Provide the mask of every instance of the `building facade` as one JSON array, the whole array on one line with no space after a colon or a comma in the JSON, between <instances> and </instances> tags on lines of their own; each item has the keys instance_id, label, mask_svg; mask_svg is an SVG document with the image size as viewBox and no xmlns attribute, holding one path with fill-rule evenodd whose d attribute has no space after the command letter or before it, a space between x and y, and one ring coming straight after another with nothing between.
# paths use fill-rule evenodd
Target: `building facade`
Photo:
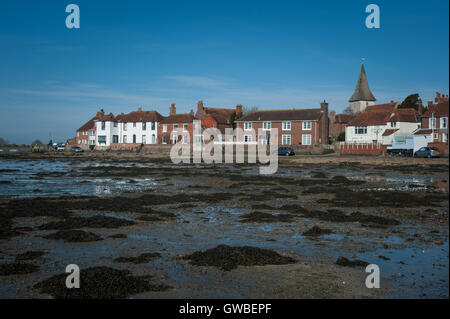
<instances>
[{"instance_id":1,"label":"building facade","mask_svg":"<svg viewBox=\"0 0 450 319\"><path fill-rule=\"evenodd\" d=\"M323 102L320 109L302 109L280 110L258 111L253 112L241 118L236 121L236 127L243 130L241 136L237 136L238 142L251 143L255 142L263 144L268 144L274 137L270 129L277 129L278 133L277 139L278 145L288 146L299 145L307 146L318 144L328 144L328 103ZM264 133L260 134L260 129Z\"/></svg>"}]
</instances>

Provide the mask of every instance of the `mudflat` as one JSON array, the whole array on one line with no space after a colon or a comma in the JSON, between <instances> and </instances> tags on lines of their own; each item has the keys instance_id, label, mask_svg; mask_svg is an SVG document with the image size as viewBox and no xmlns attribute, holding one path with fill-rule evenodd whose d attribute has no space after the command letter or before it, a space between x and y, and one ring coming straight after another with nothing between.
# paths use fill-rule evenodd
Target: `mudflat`
<instances>
[{"instance_id":1,"label":"mudflat","mask_svg":"<svg viewBox=\"0 0 450 319\"><path fill-rule=\"evenodd\" d=\"M417 159L370 157L310 156L280 159L278 173L266 176L258 175L258 166L250 164L174 165L166 156L154 154L120 154L87 153L79 155L17 154L0 156L0 200L0 298L223 298L366 298L448 298L448 190L449 170L448 159ZM64 289L65 266L76 263L82 271L84 290L70 294ZM366 264L378 264L381 275L381 289L369 289L365 287ZM120 282L112 292L101 283Z\"/></svg>"}]
</instances>

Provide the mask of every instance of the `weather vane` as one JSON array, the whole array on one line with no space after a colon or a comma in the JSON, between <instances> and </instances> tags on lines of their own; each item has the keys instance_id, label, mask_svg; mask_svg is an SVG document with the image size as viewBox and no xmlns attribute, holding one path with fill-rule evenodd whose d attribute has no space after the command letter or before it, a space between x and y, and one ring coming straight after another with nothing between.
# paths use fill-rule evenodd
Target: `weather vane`
<instances>
[{"instance_id":1,"label":"weather vane","mask_svg":"<svg viewBox=\"0 0 450 319\"><path fill-rule=\"evenodd\" d=\"M363 57L361 59L363 65L365 61L365 58Z\"/></svg>"}]
</instances>

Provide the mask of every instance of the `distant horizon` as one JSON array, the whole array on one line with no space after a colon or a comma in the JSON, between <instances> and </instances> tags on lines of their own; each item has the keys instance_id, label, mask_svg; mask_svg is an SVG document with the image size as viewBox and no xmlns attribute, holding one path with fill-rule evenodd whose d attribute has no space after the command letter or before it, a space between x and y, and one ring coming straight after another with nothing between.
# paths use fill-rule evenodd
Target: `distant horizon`
<instances>
[{"instance_id":1,"label":"distant horizon","mask_svg":"<svg viewBox=\"0 0 450 319\"><path fill-rule=\"evenodd\" d=\"M48 1L31 2L7 0L2 3L0 19L0 137L11 143L28 144L37 139L47 144L51 134L53 141L63 142L75 136L75 131L102 109L107 113L128 113L140 107L167 115L171 104L176 103L178 113L186 113L197 108L197 101L202 100L206 107L234 108L238 104L261 109L316 108L326 99L330 109L340 113L349 105L348 101L354 90L363 57L370 88L379 104L402 101L410 94L418 93L425 104L435 98L435 92L449 94L449 21L449 5L447 1L375 1L381 12L381 29L368 29L365 25L367 1L354 0L341 3L326 0L304 3L297 1L202 1L189 2L130 1L125 4L104 1L75 0L81 11L81 28L68 30L65 25L67 3Z\"/></svg>"}]
</instances>

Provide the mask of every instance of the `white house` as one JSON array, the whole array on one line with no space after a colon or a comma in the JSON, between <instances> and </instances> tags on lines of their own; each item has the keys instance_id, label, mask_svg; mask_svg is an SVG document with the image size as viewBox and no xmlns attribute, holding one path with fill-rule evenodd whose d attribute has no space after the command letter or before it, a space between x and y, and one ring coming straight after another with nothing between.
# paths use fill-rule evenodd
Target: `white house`
<instances>
[{"instance_id":1,"label":"white house","mask_svg":"<svg viewBox=\"0 0 450 319\"><path fill-rule=\"evenodd\" d=\"M412 137L413 133L420 125L418 115L415 109L396 109L393 103L388 104L371 106L350 121L346 127L346 144L374 144L391 145L394 137L396 136L404 138L408 137Z\"/></svg>"},{"instance_id":2,"label":"white house","mask_svg":"<svg viewBox=\"0 0 450 319\"><path fill-rule=\"evenodd\" d=\"M156 144L158 140L158 125L163 118L157 111L143 111L141 107L138 110L127 114L120 114L115 117L111 114L104 116L96 121L97 146L108 146L119 143L124 144Z\"/></svg>"}]
</instances>

